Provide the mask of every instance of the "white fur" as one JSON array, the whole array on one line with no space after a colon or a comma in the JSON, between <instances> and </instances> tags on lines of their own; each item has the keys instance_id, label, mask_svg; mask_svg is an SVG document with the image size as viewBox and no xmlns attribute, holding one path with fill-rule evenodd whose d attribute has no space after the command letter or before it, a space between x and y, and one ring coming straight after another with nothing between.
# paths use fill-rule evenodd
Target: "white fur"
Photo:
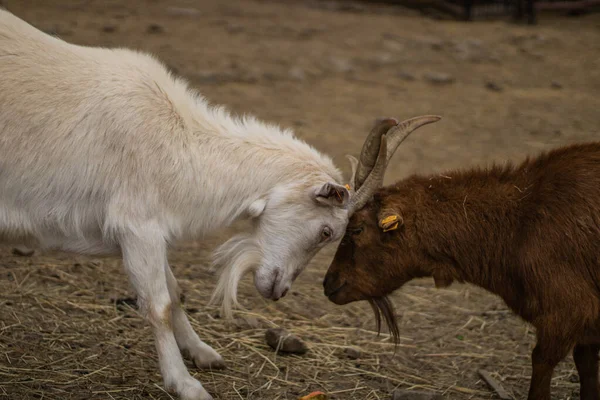
<instances>
[{"instance_id":1,"label":"white fur","mask_svg":"<svg viewBox=\"0 0 600 400\"><path fill-rule=\"evenodd\" d=\"M341 175L329 159L294 137L291 132L249 117L235 119L222 108L210 106L181 80L170 76L166 69L151 56L123 49L107 49L76 46L45 34L7 12L0 10L0 239L42 248L52 248L89 254L122 253L125 269L138 295L140 307L152 325L165 387L185 399L211 399L200 383L189 375L179 351L187 352L199 366L219 366L223 359L196 336L179 304L179 289L166 260L167 244L175 240L199 237L243 217L254 217L254 229L224 244L216 255L225 268L213 298L222 300L227 314L235 303L236 286L244 272L255 270L255 286L266 297L276 299L282 296L311 258L322 246L341 237L347 222L347 211L341 207L325 206L314 200L315 189L328 183L340 184ZM335 235L322 242L321 233L326 224Z\"/></svg>"}]
</instances>

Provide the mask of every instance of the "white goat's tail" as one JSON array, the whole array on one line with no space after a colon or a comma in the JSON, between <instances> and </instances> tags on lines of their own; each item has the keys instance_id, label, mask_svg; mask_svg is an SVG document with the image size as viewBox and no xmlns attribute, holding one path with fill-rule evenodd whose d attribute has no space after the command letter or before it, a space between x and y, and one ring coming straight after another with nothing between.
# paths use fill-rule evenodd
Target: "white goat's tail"
<instances>
[{"instance_id":1,"label":"white goat's tail","mask_svg":"<svg viewBox=\"0 0 600 400\"><path fill-rule=\"evenodd\" d=\"M238 307L237 296L238 285L241 279L244 275L257 267L262 259L262 255L260 248L252 237L248 234L239 234L230 239L215 250L213 258L212 268L221 268L221 271L218 283L211 297L210 304L216 304L221 303L221 310L224 317L228 319L232 317L232 311L234 307Z\"/></svg>"}]
</instances>

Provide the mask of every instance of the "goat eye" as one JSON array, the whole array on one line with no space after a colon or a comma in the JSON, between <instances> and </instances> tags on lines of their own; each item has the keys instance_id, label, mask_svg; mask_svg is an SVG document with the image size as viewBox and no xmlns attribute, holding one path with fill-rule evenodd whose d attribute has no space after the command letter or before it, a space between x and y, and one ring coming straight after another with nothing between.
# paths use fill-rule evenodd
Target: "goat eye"
<instances>
[{"instance_id":1,"label":"goat eye","mask_svg":"<svg viewBox=\"0 0 600 400\"><path fill-rule=\"evenodd\" d=\"M359 227L359 228L354 229L349 232L353 235L358 235L362 233L363 231L363 227Z\"/></svg>"},{"instance_id":2,"label":"goat eye","mask_svg":"<svg viewBox=\"0 0 600 400\"><path fill-rule=\"evenodd\" d=\"M321 238L323 241L328 239L332 236L332 232L331 228L327 227L324 227L321 234Z\"/></svg>"}]
</instances>

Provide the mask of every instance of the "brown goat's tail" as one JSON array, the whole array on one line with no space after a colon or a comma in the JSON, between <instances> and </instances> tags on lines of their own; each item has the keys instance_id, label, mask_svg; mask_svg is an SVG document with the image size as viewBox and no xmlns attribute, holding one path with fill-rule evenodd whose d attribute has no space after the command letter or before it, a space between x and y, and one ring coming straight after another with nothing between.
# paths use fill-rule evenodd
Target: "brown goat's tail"
<instances>
[{"instance_id":1,"label":"brown goat's tail","mask_svg":"<svg viewBox=\"0 0 600 400\"><path fill-rule=\"evenodd\" d=\"M393 305L388 297L380 297L378 298L373 298L368 300L374 312L378 335L380 332L382 319L384 320L393 339L396 348L400 341L400 333Z\"/></svg>"}]
</instances>

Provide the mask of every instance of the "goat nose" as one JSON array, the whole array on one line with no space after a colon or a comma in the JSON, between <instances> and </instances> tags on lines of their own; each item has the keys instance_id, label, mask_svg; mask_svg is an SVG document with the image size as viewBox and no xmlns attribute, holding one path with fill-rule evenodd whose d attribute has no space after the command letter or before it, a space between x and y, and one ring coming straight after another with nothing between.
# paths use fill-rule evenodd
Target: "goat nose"
<instances>
[{"instance_id":1,"label":"goat nose","mask_svg":"<svg viewBox=\"0 0 600 400\"><path fill-rule=\"evenodd\" d=\"M289 290L289 288L287 288L282 292L281 296L282 298L285 297Z\"/></svg>"},{"instance_id":2,"label":"goat nose","mask_svg":"<svg viewBox=\"0 0 600 400\"><path fill-rule=\"evenodd\" d=\"M340 275L336 272L332 273L327 273L323 283L325 296L330 296L328 295L332 293L331 292L335 291L335 282L337 282Z\"/></svg>"}]
</instances>

